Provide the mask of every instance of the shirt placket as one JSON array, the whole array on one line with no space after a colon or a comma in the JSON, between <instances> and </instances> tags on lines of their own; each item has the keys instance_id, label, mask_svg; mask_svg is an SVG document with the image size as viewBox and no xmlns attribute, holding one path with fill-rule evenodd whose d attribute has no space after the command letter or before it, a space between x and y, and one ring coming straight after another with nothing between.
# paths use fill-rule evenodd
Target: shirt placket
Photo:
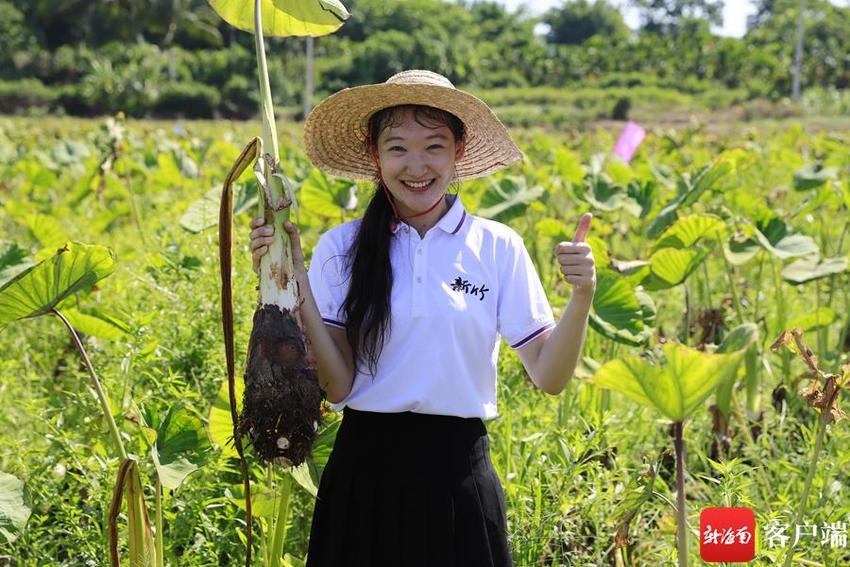
<instances>
[{"instance_id":1,"label":"shirt placket","mask_svg":"<svg viewBox=\"0 0 850 567\"><path fill-rule=\"evenodd\" d=\"M425 313L425 306L427 301L426 286L427 276L426 272L428 239L416 240L415 250L413 251L412 298L412 315L415 317L422 317Z\"/></svg>"}]
</instances>

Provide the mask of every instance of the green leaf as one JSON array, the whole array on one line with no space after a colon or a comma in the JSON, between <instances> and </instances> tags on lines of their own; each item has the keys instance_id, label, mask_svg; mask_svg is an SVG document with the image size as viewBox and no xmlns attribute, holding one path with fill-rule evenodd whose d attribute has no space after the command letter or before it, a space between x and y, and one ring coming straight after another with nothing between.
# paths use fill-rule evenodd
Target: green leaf
<instances>
[{"instance_id":1,"label":"green leaf","mask_svg":"<svg viewBox=\"0 0 850 567\"><path fill-rule=\"evenodd\" d=\"M554 164L556 173L560 176L563 181L575 185L581 183L585 175L585 171L577 154L566 148L556 148L554 152Z\"/></svg>"},{"instance_id":2,"label":"green leaf","mask_svg":"<svg viewBox=\"0 0 850 567\"><path fill-rule=\"evenodd\" d=\"M823 259L812 257L798 259L784 268L781 273L783 279L793 284L800 284L826 277L835 274L841 274L846 272L848 268L848 259L845 257L839 257Z\"/></svg>"},{"instance_id":3,"label":"green leaf","mask_svg":"<svg viewBox=\"0 0 850 567\"><path fill-rule=\"evenodd\" d=\"M128 324L116 317L97 309L91 308L81 311L73 307L67 308L64 307L59 309L69 321L78 333L99 337L111 340L119 340L127 336L130 330ZM70 302L66 301L63 305Z\"/></svg>"},{"instance_id":4,"label":"green leaf","mask_svg":"<svg viewBox=\"0 0 850 567\"><path fill-rule=\"evenodd\" d=\"M181 217L179 222L182 227L191 232L197 233L211 227L217 226L219 221L219 214L222 189L217 187L205 192L204 196L192 203ZM258 201L256 181L249 182L236 185L234 189L233 200L233 216L240 214L251 207L255 207Z\"/></svg>"},{"instance_id":5,"label":"green leaf","mask_svg":"<svg viewBox=\"0 0 850 567\"><path fill-rule=\"evenodd\" d=\"M233 428L229 399L228 380L224 379L209 413L208 420L209 435L213 443L220 447L223 457L235 457L239 456L232 442ZM235 382L235 392L237 407L237 413L241 411L242 401L244 390L244 381L236 377Z\"/></svg>"},{"instance_id":6,"label":"green leaf","mask_svg":"<svg viewBox=\"0 0 850 567\"><path fill-rule=\"evenodd\" d=\"M622 185L610 184L601 177L592 178L587 180L588 186L588 190L583 194L583 198L596 210L606 212L622 209L634 216L638 216L642 213L642 208L640 204L628 194L627 190Z\"/></svg>"},{"instance_id":7,"label":"green leaf","mask_svg":"<svg viewBox=\"0 0 850 567\"><path fill-rule=\"evenodd\" d=\"M758 328L755 323L748 322L738 326L728 333L716 352L720 354L727 354L743 352L754 347L759 336ZM727 417L730 413L733 390L739 373L736 366L735 371L729 371L719 383L716 392L716 404L721 413Z\"/></svg>"},{"instance_id":8,"label":"green leaf","mask_svg":"<svg viewBox=\"0 0 850 567\"><path fill-rule=\"evenodd\" d=\"M317 495L319 483L333 446L341 423L341 418L332 421L320 428L318 432L310 455L306 461L297 467L287 469L299 485L309 492L313 496Z\"/></svg>"},{"instance_id":9,"label":"green leaf","mask_svg":"<svg viewBox=\"0 0 850 567\"><path fill-rule=\"evenodd\" d=\"M24 504L23 495L24 482L12 475L0 472L0 543L10 544L15 541L26 525L32 510Z\"/></svg>"},{"instance_id":10,"label":"green leaf","mask_svg":"<svg viewBox=\"0 0 850 567\"><path fill-rule=\"evenodd\" d=\"M723 243L723 251L726 258L732 265L739 266L744 264L753 258L759 251L763 249L755 238L750 238L743 241L736 240L734 236Z\"/></svg>"},{"instance_id":11,"label":"green leaf","mask_svg":"<svg viewBox=\"0 0 850 567\"><path fill-rule=\"evenodd\" d=\"M715 185L732 171L732 165L726 160L720 159L710 166L706 166L694 172L689 173L681 177L678 183L679 193L662 209L654 220L649 225L647 233L650 238L655 238L678 218L678 210L693 204L701 197L703 193Z\"/></svg>"},{"instance_id":12,"label":"green leaf","mask_svg":"<svg viewBox=\"0 0 850 567\"><path fill-rule=\"evenodd\" d=\"M788 322L785 327L791 329L798 327L805 332L829 326L837 320L838 316L835 311L827 307L820 307L820 308L793 319Z\"/></svg>"},{"instance_id":13,"label":"green leaf","mask_svg":"<svg viewBox=\"0 0 850 567\"><path fill-rule=\"evenodd\" d=\"M686 249L662 248L651 255L650 260L651 273L643 282L647 290L656 291L670 288L682 283L699 265L709 252L699 247Z\"/></svg>"},{"instance_id":14,"label":"green leaf","mask_svg":"<svg viewBox=\"0 0 850 567\"><path fill-rule=\"evenodd\" d=\"M799 169L794 173L793 180L793 187L795 191L805 191L817 188L838 177L838 168L834 167L821 168L820 164L810 164Z\"/></svg>"},{"instance_id":15,"label":"green leaf","mask_svg":"<svg viewBox=\"0 0 850 567\"><path fill-rule=\"evenodd\" d=\"M335 180L323 173L319 169L314 168L299 189L299 199L302 206L308 212L329 218L340 219L345 211L350 211L357 208L356 184L340 179Z\"/></svg>"},{"instance_id":16,"label":"green leaf","mask_svg":"<svg viewBox=\"0 0 850 567\"><path fill-rule=\"evenodd\" d=\"M492 182L482 197L478 213L481 216L503 222L507 222L513 219L524 215L530 203L539 199L545 192L545 188L539 184L529 188L524 178L515 176L506 176Z\"/></svg>"},{"instance_id":17,"label":"green leaf","mask_svg":"<svg viewBox=\"0 0 850 567\"><path fill-rule=\"evenodd\" d=\"M101 246L69 242L52 257L20 273L0 288L0 329L15 320L38 316L48 312L73 293L90 288L96 283L113 272L115 264L113 252Z\"/></svg>"},{"instance_id":18,"label":"green leaf","mask_svg":"<svg viewBox=\"0 0 850 567\"><path fill-rule=\"evenodd\" d=\"M645 345L652 333L652 323L655 317L654 305L647 295L639 296L631 284L609 269L602 269L597 271L597 285L588 322L592 328L609 339L625 344L636 346Z\"/></svg>"},{"instance_id":19,"label":"green leaf","mask_svg":"<svg viewBox=\"0 0 850 567\"><path fill-rule=\"evenodd\" d=\"M800 234L792 234L790 226L778 217L772 217L756 223L755 238L761 246L774 256L781 259L818 254L820 249L811 237Z\"/></svg>"},{"instance_id":20,"label":"green leaf","mask_svg":"<svg viewBox=\"0 0 850 567\"><path fill-rule=\"evenodd\" d=\"M209 440L200 419L188 411L181 405L177 404L169 408L163 420L156 428L156 441L152 451L152 456L161 482L163 486L172 490L176 490L189 474L197 470L202 465L206 458L206 451L210 448Z\"/></svg>"},{"instance_id":21,"label":"green leaf","mask_svg":"<svg viewBox=\"0 0 850 567\"><path fill-rule=\"evenodd\" d=\"M744 352L736 352L732 354L710 354L674 343L665 343L662 348L667 361L663 366L655 366L645 359L633 356L612 360L599 369L592 380L596 386L620 392L639 403L655 408L670 420L676 422L683 421L699 408L721 380L735 370Z\"/></svg>"},{"instance_id":22,"label":"green leaf","mask_svg":"<svg viewBox=\"0 0 850 567\"><path fill-rule=\"evenodd\" d=\"M2 285L27 268L31 267L35 262L29 258L26 250L20 247L15 242L2 242L0 245L0 285Z\"/></svg>"},{"instance_id":23,"label":"green leaf","mask_svg":"<svg viewBox=\"0 0 850 567\"><path fill-rule=\"evenodd\" d=\"M349 13L339 0L261 0L262 34L270 36L310 36L317 37L333 33L348 19ZM253 33L254 29L254 2L250 0L208 0L213 9L227 22L236 28Z\"/></svg>"},{"instance_id":24,"label":"green leaf","mask_svg":"<svg viewBox=\"0 0 850 567\"><path fill-rule=\"evenodd\" d=\"M716 237L725 228L725 224L720 217L710 214L693 214L682 217L664 231L654 245L655 250L670 247L680 249L691 247L701 239L705 237Z\"/></svg>"},{"instance_id":25,"label":"green leaf","mask_svg":"<svg viewBox=\"0 0 850 567\"><path fill-rule=\"evenodd\" d=\"M275 515L277 494L275 490L270 489L267 485L253 483L251 486L251 494L252 514L255 518L259 517L270 518ZM244 495L244 486L240 484L225 490L225 497L243 511L247 510Z\"/></svg>"}]
</instances>

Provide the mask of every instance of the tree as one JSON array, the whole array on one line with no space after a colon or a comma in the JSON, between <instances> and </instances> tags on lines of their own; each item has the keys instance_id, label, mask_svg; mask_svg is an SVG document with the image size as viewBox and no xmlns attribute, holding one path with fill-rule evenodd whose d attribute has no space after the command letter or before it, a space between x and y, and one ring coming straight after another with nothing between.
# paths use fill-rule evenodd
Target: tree
<instances>
[{"instance_id":1,"label":"tree","mask_svg":"<svg viewBox=\"0 0 850 567\"><path fill-rule=\"evenodd\" d=\"M547 35L547 41L556 44L578 45L591 37L598 35L609 37L622 37L628 35L629 31L619 10L605 0L597 0L591 3L587 0L577 0L573 2L566 2L559 7L550 9L543 17L543 22L549 25L550 29Z\"/></svg>"},{"instance_id":2,"label":"tree","mask_svg":"<svg viewBox=\"0 0 850 567\"><path fill-rule=\"evenodd\" d=\"M662 34L675 35L680 32L685 21L694 19L706 20L711 24L720 26L723 22L722 16L723 0L631 0L632 4L637 8L640 14L642 31Z\"/></svg>"}]
</instances>

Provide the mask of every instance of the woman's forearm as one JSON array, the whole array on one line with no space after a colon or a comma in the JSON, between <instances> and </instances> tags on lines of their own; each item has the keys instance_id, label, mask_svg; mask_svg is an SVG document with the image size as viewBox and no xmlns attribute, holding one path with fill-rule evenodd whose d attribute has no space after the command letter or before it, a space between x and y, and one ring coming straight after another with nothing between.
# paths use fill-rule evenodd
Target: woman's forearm
<instances>
[{"instance_id":1,"label":"woman's forearm","mask_svg":"<svg viewBox=\"0 0 850 567\"><path fill-rule=\"evenodd\" d=\"M315 358L319 384L326 393L328 401L336 403L342 400L351 392L354 376L354 366L350 349L342 349L334 338L322 319L316 303L306 274L297 274L296 279L302 299L300 310L300 316ZM343 336L337 340L345 340Z\"/></svg>"},{"instance_id":2,"label":"woman's forearm","mask_svg":"<svg viewBox=\"0 0 850 567\"><path fill-rule=\"evenodd\" d=\"M574 293L567 307L556 326L550 332L541 346L530 376L533 382L542 390L553 395L559 394L573 375L582 351L586 333L588 316L593 294Z\"/></svg>"}]
</instances>

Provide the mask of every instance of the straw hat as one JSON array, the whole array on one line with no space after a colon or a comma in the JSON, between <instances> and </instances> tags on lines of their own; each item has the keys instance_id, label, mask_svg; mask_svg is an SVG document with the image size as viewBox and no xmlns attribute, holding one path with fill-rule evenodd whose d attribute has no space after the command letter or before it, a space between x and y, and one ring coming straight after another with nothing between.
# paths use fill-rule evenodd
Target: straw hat
<instances>
[{"instance_id":1,"label":"straw hat","mask_svg":"<svg viewBox=\"0 0 850 567\"><path fill-rule=\"evenodd\" d=\"M367 146L368 120L375 112L388 107L407 104L431 106L452 113L465 124L466 146L464 156L456 163L457 179L468 179L484 176L522 159L522 154L499 119L485 103L469 93L456 89L448 79L434 72L423 70L407 70L392 76L384 83L347 88L327 98L312 111L305 124L305 144L308 157L319 169L329 173L350 178L373 179L377 177L376 167L369 155Z\"/></svg>"}]
</instances>

